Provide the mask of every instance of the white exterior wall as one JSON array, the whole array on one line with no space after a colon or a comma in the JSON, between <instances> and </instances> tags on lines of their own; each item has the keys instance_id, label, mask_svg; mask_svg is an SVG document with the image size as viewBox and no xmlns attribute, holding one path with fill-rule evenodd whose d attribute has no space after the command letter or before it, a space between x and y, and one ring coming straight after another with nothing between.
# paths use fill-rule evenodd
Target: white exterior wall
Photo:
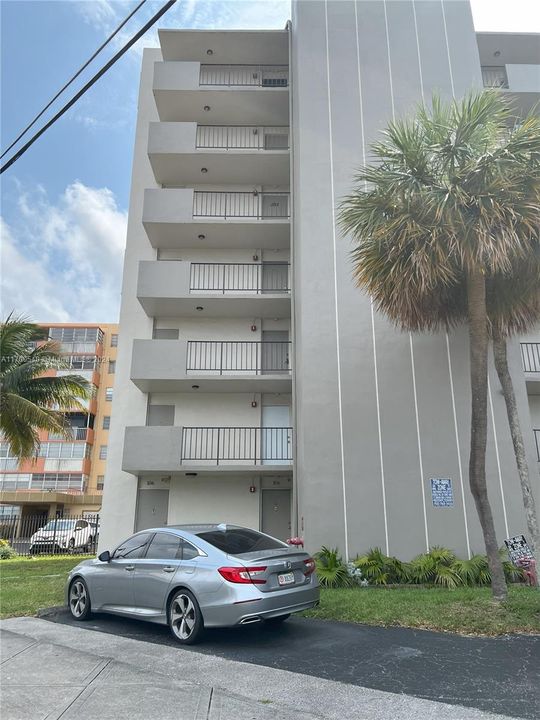
<instances>
[{"instance_id":1,"label":"white exterior wall","mask_svg":"<svg viewBox=\"0 0 540 720\"><path fill-rule=\"evenodd\" d=\"M147 408L146 396L137 389L130 380L130 372L133 338L152 338L152 320L147 317L136 297L136 291L139 260L156 260L156 250L151 247L142 223L144 189L157 187L147 155L148 129L149 122L159 120L152 92L153 63L161 59L161 51L154 49L145 49L143 55L134 154L131 192L123 276L119 339L114 394L110 428L106 476L104 486L99 545L100 550L111 548L134 531L137 496L137 477L121 471L125 425L145 425Z\"/></svg>"}]
</instances>

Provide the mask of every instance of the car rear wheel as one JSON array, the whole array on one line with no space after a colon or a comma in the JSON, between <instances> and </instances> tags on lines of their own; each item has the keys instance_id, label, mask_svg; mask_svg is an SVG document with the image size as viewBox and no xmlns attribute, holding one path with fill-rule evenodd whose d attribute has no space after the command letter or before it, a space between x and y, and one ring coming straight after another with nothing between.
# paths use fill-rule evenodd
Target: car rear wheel
<instances>
[{"instance_id":1,"label":"car rear wheel","mask_svg":"<svg viewBox=\"0 0 540 720\"><path fill-rule=\"evenodd\" d=\"M68 546L68 552L71 554L73 554L75 549L75 541L72 537L69 541Z\"/></svg>"},{"instance_id":2,"label":"car rear wheel","mask_svg":"<svg viewBox=\"0 0 540 720\"><path fill-rule=\"evenodd\" d=\"M290 614L284 614L286 615L276 616L278 617L269 618L265 620L266 625L270 627L275 627L279 626L284 622L290 617Z\"/></svg>"},{"instance_id":3,"label":"car rear wheel","mask_svg":"<svg viewBox=\"0 0 540 720\"><path fill-rule=\"evenodd\" d=\"M169 604L168 615L168 623L172 634L177 641L183 644L193 644L199 641L202 635L204 628L204 624L202 614L197 601L193 594L187 590L181 589L173 595Z\"/></svg>"},{"instance_id":4,"label":"car rear wheel","mask_svg":"<svg viewBox=\"0 0 540 720\"><path fill-rule=\"evenodd\" d=\"M71 584L69 590L69 609L73 618L80 621L86 620L91 615L91 608L90 595L85 581L81 578L75 578Z\"/></svg>"}]
</instances>

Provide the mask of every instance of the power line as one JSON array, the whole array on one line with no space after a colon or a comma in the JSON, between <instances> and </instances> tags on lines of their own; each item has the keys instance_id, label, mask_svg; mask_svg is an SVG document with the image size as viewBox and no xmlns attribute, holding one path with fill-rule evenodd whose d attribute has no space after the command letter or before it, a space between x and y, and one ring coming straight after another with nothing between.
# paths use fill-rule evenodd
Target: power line
<instances>
[{"instance_id":1,"label":"power line","mask_svg":"<svg viewBox=\"0 0 540 720\"><path fill-rule=\"evenodd\" d=\"M80 91L50 120L20 149L0 168L0 175L4 172L22 156L40 136L74 105L76 101L90 89L100 77L106 73L108 69L118 61L133 44L139 40L155 23L163 15L175 4L176 0L169 0L146 24L138 33L125 44L117 54L102 67Z\"/></svg>"},{"instance_id":2,"label":"power line","mask_svg":"<svg viewBox=\"0 0 540 720\"><path fill-rule=\"evenodd\" d=\"M94 53L88 60L71 78L57 93L43 109L5 150L0 156L0 158L4 157L18 142L57 99L89 65L95 58L118 33L147 0L142 0L137 6L122 22Z\"/></svg>"}]
</instances>

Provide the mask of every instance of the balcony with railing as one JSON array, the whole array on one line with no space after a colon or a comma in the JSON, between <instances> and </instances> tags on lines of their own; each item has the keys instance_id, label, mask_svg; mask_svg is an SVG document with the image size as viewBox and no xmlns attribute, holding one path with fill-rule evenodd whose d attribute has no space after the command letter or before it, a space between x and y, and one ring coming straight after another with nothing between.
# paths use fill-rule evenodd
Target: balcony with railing
<instances>
[{"instance_id":1,"label":"balcony with railing","mask_svg":"<svg viewBox=\"0 0 540 720\"><path fill-rule=\"evenodd\" d=\"M143 213L143 224L151 244L155 248L171 249L184 248L225 248L229 249L248 248L288 248L290 243L290 197L288 192L258 192L254 191L230 192L196 191L189 189L146 189L144 196Z\"/></svg>"},{"instance_id":2,"label":"balcony with railing","mask_svg":"<svg viewBox=\"0 0 540 720\"><path fill-rule=\"evenodd\" d=\"M84 493L87 486L87 477L75 474L51 473L15 474L5 473L0 478L0 491L5 492L19 492L24 491L36 493L37 492L59 492Z\"/></svg>"},{"instance_id":3,"label":"balcony with railing","mask_svg":"<svg viewBox=\"0 0 540 720\"><path fill-rule=\"evenodd\" d=\"M256 185L287 186L289 182L289 142L288 127L264 126L204 125L184 122L152 122L149 127L148 153L156 181L165 186L213 185Z\"/></svg>"},{"instance_id":4,"label":"balcony with railing","mask_svg":"<svg viewBox=\"0 0 540 720\"><path fill-rule=\"evenodd\" d=\"M484 87L491 88L508 89L508 80L506 71L506 67L504 65L500 66L483 66L481 67L483 83Z\"/></svg>"},{"instance_id":5,"label":"balcony with railing","mask_svg":"<svg viewBox=\"0 0 540 720\"><path fill-rule=\"evenodd\" d=\"M521 342L520 346L522 366L524 373L528 393L536 395L540 393L540 342Z\"/></svg>"},{"instance_id":6,"label":"balcony with railing","mask_svg":"<svg viewBox=\"0 0 540 720\"><path fill-rule=\"evenodd\" d=\"M182 261L144 261L139 263L139 272L137 294L140 303L150 317L274 317L283 318L290 317L289 263L193 263Z\"/></svg>"},{"instance_id":7,"label":"balcony with railing","mask_svg":"<svg viewBox=\"0 0 540 720\"><path fill-rule=\"evenodd\" d=\"M234 393L242 392L263 393L291 393L291 365L290 354L291 344L287 342L255 341L164 340L134 340L130 378L142 392Z\"/></svg>"},{"instance_id":8,"label":"balcony with railing","mask_svg":"<svg viewBox=\"0 0 540 720\"><path fill-rule=\"evenodd\" d=\"M199 85L205 86L246 87L277 88L288 88L288 65L229 65L207 64L200 67Z\"/></svg>"},{"instance_id":9,"label":"balcony with railing","mask_svg":"<svg viewBox=\"0 0 540 720\"><path fill-rule=\"evenodd\" d=\"M289 71L287 65L225 64L203 64L196 62L155 62L154 67L153 92L160 119L166 121L196 122L280 125L288 124L288 97Z\"/></svg>"},{"instance_id":10,"label":"balcony with railing","mask_svg":"<svg viewBox=\"0 0 540 720\"><path fill-rule=\"evenodd\" d=\"M291 470L293 459L293 430L289 427L126 427L122 469L133 474L171 473L202 474L214 472L288 474Z\"/></svg>"}]
</instances>

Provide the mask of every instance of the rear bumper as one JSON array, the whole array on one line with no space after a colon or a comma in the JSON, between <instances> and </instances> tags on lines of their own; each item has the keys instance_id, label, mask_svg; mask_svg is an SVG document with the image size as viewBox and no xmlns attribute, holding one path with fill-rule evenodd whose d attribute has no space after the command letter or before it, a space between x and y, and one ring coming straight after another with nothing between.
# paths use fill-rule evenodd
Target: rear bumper
<instances>
[{"instance_id":1,"label":"rear bumper","mask_svg":"<svg viewBox=\"0 0 540 720\"><path fill-rule=\"evenodd\" d=\"M256 622L284 615L304 611L319 604L319 586L303 588L285 593L275 592L269 597L260 595L253 599L219 605L206 606L201 608L203 614L205 627L231 626Z\"/></svg>"}]
</instances>

